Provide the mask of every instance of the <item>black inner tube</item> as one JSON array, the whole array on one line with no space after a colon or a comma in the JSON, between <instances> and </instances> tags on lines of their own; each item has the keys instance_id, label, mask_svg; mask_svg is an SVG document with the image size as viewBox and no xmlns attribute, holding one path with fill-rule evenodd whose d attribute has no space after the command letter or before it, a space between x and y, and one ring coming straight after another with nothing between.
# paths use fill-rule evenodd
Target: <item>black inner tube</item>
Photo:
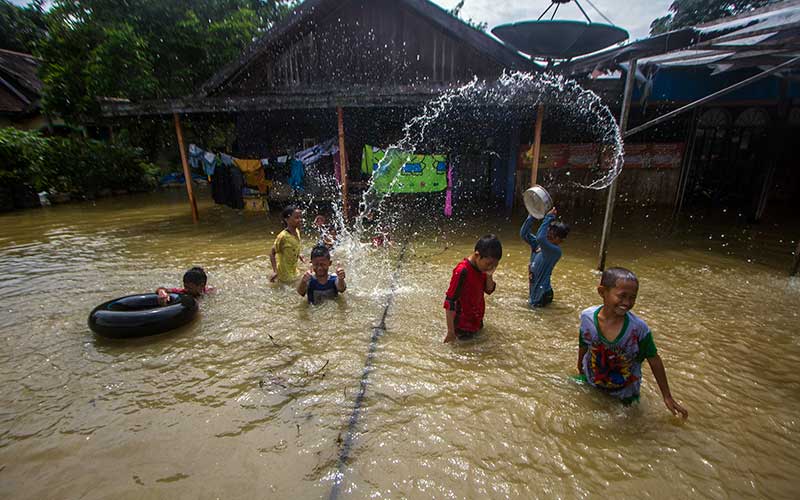
<instances>
[{"instance_id":1,"label":"black inner tube","mask_svg":"<svg viewBox=\"0 0 800 500\"><path fill-rule=\"evenodd\" d=\"M158 302L158 295L154 293L122 297L100 304L90 314L88 321L89 328L99 335L110 338L131 338L155 335L169 331L184 325L191 321L196 315L198 308L196 300L191 295L173 293L169 295L169 301L167 305L161 306Z\"/></svg>"}]
</instances>

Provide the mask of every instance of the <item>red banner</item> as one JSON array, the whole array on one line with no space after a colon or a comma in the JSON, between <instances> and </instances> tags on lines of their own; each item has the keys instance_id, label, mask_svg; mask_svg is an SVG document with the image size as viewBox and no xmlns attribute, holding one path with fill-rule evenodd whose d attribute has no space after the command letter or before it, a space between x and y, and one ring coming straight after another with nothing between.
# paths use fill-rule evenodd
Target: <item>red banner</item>
<instances>
[{"instance_id":1,"label":"red banner","mask_svg":"<svg viewBox=\"0 0 800 500\"><path fill-rule=\"evenodd\" d=\"M595 144L585 143L583 144L546 144L541 146L539 169L551 168L556 169L582 169L598 167L608 168L611 160L611 147ZM625 163L624 168L642 168L651 169L674 168L680 167L684 150L684 143L648 143L646 144L629 144L625 146ZM521 145L517 166L518 170L528 170L532 168L533 158L533 151L531 145Z\"/></svg>"}]
</instances>

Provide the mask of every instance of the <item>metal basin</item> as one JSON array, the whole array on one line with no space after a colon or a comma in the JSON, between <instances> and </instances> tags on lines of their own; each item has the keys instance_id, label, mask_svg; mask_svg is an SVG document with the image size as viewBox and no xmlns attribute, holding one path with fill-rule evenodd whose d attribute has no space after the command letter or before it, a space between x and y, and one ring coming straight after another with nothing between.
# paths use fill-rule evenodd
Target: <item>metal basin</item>
<instances>
[{"instance_id":1,"label":"metal basin","mask_svg":"<svg viewBox=\"0 0 800 500\"><path fill-rule=\"evenodd\" d=\"M537 184L527 190L523 194L523 201L530 215L537 219L543 219L546 214L553 208L553 202L552 198L546 190L541 186Z\"/></svg>"}]
</instances>

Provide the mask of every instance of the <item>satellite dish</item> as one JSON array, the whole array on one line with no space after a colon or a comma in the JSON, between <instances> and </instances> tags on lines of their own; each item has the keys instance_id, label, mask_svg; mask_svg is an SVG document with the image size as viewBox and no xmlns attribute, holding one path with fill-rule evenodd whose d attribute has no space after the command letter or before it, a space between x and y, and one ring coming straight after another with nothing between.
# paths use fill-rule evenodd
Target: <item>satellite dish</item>
<instances>
[{"instance_id":1,"label":"satellite dish","mask_svg":"<svg viewBox=\"0 0 800 500\"><path fill-rule=\"evenodd\" d=\"M553 59L568 59L576 56L592 53L628 39L629 35L627 31L611 24L593 23L577 0L551 0L551 4L536 21L525 21L507 24L496 27L492 30L493 34L517 50L532 56ZM569 20L553 20L560 4L574 1L586 18L586 22ZM550 20L542 20L543 16L554 6L557 6Z\"/></svg>"}]
</instances>

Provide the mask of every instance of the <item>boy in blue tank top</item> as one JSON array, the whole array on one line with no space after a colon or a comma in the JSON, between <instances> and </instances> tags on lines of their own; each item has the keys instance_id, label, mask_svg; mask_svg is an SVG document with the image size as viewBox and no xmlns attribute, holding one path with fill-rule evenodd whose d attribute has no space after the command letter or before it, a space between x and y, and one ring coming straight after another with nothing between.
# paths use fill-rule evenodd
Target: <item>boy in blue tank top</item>
<instances>
[{"instance_id":1,"label":"boy in blue tank top","mask_svg":"<svg viewBox=\"0 0 800 500\"><path fill-rule=\"evenodd\" d=\"M688 418L688 413L671 395L664 366L658 353L650 330L644 321L630 311L634 305L638 291L638 279L634 273L624 268L616 267L603 272L598 290L604 305L591 307L583 311L580 316L579 348L578 353L578 370L589 384L628 404L638 400L641 382L641 363L646 359L652 370L666 406L673 414Z\"/></svg>"},{"instance_id":2,"label":"boy in blue tank top","mask_svg":"<svg viewBox=\"0 0 800 500\"><path fill-rule=\"evenodd\" d=\"M325 245L317 245L312 249L311 256L311 269L304 274L298 285L297 292L302 296L307 296L309 304L319 304L322 300L335 297L346 290L345 275L344 269L340 267L336 269L336 274L329 274L328 270L331 264L330 251Z\"/></svg>"}]
</instances>

